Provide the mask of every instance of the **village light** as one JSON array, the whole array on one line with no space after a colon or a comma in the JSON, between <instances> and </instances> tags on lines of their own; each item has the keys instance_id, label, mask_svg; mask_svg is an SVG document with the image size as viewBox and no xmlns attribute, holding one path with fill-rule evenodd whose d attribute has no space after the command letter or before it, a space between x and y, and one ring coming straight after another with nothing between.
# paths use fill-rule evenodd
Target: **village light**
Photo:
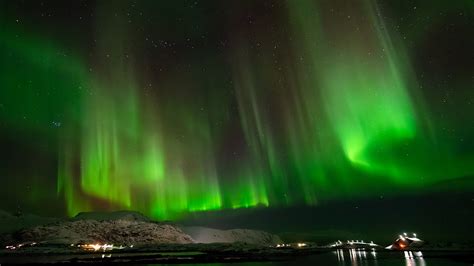
<instances>
[{"instance_id":1,"label":"village light","mask_svg":"<svg viewBox=\"0 0 474 266\"><path fill-rule=\"evenodd\" d=\"M107 250L111 250L115 247L114 246L113 244L104 244L102 245L98 243L94 244L90 244L78 245L80 247L85 250L93 251L97 251L101 250L105 251Z\"/></svg>"}]
</instances>

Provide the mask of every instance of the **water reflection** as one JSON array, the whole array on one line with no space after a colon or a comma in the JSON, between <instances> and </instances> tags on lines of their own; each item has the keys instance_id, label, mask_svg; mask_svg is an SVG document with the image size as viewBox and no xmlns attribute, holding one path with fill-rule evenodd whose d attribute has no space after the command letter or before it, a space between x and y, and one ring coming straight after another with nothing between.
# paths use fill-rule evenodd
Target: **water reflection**
<instances>
[{"instance_id":1,"label":"water reflection","mask_svg":"<svg viewBox=\"0 0 474 266\"><path fill-rule=\"evenodd\" d=\"M414 251L416 252L408 251L404 251L404 255L406 263L406 266L426 266L426 264L421 251Z\"/></svg>"},{"instance_id":2,"label":"water reflection","mask_svg":"<svg viewBox=\"0 0 474 266\"><path fill-rule=\"evenodd\" d=\"M375 262L376 257L376 253L375 249L370 250L368 251L365 249L339 249L333 252L337 255L337 257L339 265L351 265L355 266L362 265L369 265L369 261L370 261L370 265L377 265L376 260Z\"/></svg>"},{"instance_id":3,"label":"water reflection","mask_svg":"<svg viewBox=\"0 0 474 266\"><path fill-rule=\"evenodd\" d=\"M363 266L370 265L379 265L377 260L378 256L376 249L339 249L333 252L337 257L339 265ZM425 260L424 260L422 252L418 251L404 251L403 255L405 259L405 266L426 266ZM382 253L383 257L389 258L393 255L400 256L402 253L393 254L395 253Z\"/></svg>"}]
</instances>

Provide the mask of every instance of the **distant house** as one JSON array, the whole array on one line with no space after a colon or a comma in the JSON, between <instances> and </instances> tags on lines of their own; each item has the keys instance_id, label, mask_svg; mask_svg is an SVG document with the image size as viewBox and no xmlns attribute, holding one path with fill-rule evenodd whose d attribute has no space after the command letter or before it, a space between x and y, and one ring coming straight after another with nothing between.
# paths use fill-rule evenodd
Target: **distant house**
<instances>
[{"instance_id":1,"label":"distant house","mask_svg":"<svg viewBox=\"0 0 474 266\"><path fill-rule=\"evenodd\" d=\"M414 234L410 238L405 232L404 235L400 235L395 241L392 245L386 247L386 249L395 250L405 250L410 249L417 248L421 247L424 243L424 241L420 239Z\"/></svg>"}]
</instances>

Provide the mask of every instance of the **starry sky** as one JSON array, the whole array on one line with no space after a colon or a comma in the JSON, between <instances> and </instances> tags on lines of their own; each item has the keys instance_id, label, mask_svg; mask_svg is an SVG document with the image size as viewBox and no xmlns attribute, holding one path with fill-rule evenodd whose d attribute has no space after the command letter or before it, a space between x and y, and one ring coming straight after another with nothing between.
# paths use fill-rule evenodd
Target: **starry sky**
<instances>
[{"instance_id":1,"label":"starry sky","mask_svg":"<svg viewBox=\"0 0 474 266\"><path fill-rule=\"evenodd\" d=\"M335 207L357 217L359 206L368 206L364 216L375 211L393 219L388 210L396 209L398 200L409 206L411 215L425 221L411 202L419 202L425 212L437 213L431 204L463 221L472 220L474 198L474 2L470 0L444 1L413 0L393 1L376 0L214 1L1 1L0 6L0 181L0 209L71 216L83 211L102 210L138 210L157 219L181 220L205 213L232 215L241 212L258 212L248 222L262 214L279 217L301 212L311 219L329 215ZM326 225L334 222L323 218Z\"/></svg>"}]
</instances>

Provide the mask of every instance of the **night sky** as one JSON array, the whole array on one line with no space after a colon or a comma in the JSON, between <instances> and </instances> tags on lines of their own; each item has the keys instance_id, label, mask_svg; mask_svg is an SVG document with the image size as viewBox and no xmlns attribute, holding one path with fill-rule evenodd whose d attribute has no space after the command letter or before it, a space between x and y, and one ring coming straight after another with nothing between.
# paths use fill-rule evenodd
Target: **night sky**
<instances>
[{"instance_id":1,"label":"night sky","mask_svg":"<svg viewBox=\"0 0 474 266\"><path fill-rule=\"evenodd\" d=\"M464 235L474 217L474 2L470 0L378 1L374 0L202 1L0 1L0 208L8 211L63 216L91 210L136 210L160 220L196 219L203 211L215 217L232 217L239 212L248 224L263 227L276 217L284 220L279 227L272 222L273 231L299 228L324 230L332 226L352 230L347 224L392 223L392 230L400 219L404 227L423 230L423 224L431 222L431 231L437 231L446 220ZM344 222L347 216L357 221ZM299 223L289 220L296 216Z\"/></svg>"}]
</instances>

